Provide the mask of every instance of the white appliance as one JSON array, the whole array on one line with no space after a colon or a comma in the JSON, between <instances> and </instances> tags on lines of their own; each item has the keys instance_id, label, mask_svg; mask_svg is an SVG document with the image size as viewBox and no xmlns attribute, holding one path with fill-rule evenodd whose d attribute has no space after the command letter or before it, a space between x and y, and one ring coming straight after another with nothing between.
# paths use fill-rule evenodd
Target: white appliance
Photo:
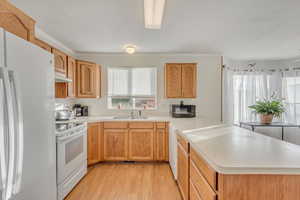
<instances>
[{"instance_id":1,"label":"white appliance","mask_svg":"<svg viewBox=\"0 0 300 200\"><path fill-rule=\"evenodd\" d=\"M174 126L170 123L169 130L169 161L173 175L175 179L176 181L177 179L177 141L176 130Z\"/></svg>"},{"instance_id":2,"label":"white appliance","mask_svg":"<svg viewBox=\"0 0 300 200\"><path fill-rule=\"evenodd\" d=\"M58 196L58 200L63 200L67 195L73 188L83 177L87 172L87 123L72 123L65 131L56 132L57 150L57 178Z\"/></svg>"},{"instance_id":3,"label":"white appliance","mask_svg":"<svg viewBox=\"0 0 300 200\"><path fill-rule=\"evenodd\" d=\"M53 133L55 129L54 112L54 68L52 63L53 57L51 54L32 44L0 28L0 188L1 200L57 200L56 185L56 155L55 136Z\"/></svg>"}]
</instances>

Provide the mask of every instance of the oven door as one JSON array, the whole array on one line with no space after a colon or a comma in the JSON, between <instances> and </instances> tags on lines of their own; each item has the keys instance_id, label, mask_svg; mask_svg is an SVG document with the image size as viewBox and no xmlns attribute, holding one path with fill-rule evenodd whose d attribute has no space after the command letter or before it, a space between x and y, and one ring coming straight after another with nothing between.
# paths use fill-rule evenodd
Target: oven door
<instances>
[{"instance_id":1,"label":"oven door","mask_svg":"<svg viewBox=\"0 0 300 200\"><path fill-rule=\"evenodd\" d=\"M83 162L87 163L86 162L87 156L87 132L86 127L85 129L75 133L69 136L61 137L57 137L57 184L59 184L75 171L77 169L81 167Z\"/></svg>"}]
</instances>

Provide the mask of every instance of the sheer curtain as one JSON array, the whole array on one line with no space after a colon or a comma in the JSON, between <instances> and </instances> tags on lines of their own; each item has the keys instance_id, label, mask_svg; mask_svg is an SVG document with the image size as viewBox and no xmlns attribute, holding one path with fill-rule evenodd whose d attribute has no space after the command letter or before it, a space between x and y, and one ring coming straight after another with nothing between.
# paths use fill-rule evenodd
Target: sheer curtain
<instances>
[{"instance_id":1,"label":"sheer curtain","mask_svg":"<svg viewBox=\"0 0 300 200\"><path fill-rule=\"evenodd\" d=\"M284 114L284 120L285 122L294 123L300 124L300 71L291 70L289 71L282 72L282 97L284 98L284 102L286 111Z\"/></svg>"},{"instance_id":2,"label":"sheer curtain","mask_svg":"<svg viewBox=\"0 0 300 200\"><path fill-rule=\"evenodd\" d=\"M255 104L256 101L261 99L268 98L275 92L280 96L280 92L281 88L278 82L280 79L280 74L277 72L265 72L261 71L257 72L251 71L240 71L228 69L225 68L223 75L224 83L223 106L224 110L223 111L224 115L223 117L225 122L233 124L239 124L240 121L257 121L258 117L253 111L248 108L248 106Z\"/></svg>"}]
</instances>

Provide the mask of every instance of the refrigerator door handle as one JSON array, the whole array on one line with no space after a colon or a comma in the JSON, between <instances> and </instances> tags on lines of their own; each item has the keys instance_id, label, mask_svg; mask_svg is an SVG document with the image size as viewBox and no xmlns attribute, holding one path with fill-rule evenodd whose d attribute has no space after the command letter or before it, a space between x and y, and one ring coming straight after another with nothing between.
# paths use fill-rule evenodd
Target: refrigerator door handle
<instances>
[{"instance_id":1,"label":"refrigerator door handle","mask_svg":"<svg viewBox=\"0 0 300 200\"><path fill-rule=\"evenodd\" d=\"M6 152L6 155L8 155L7 179L6 184L6 190L4 191L5 195L3 200L8 200L12 196L13 186L14 177L15 157L15 127L14 118L11 89L10 86L9 75L7 69L3 67L0 67L0 74L2 77L5 93L5 99L7 106L7 117L8 121L7 126L8 124L8 152Z\"/></svg>"},{"instance_id":2,"label":"refrigerator door handle","mask_svg":"<svg viewBox=\"0 0 300 200\"><path fill-rule=\"evenodd\" d=\"M14 113L15 130L16 154L16 159L14 173L14 181L13 194L17 194L20 191L22 178L23 162L24 141L23 118L21 99L19 87L18 80L14 71L9 70L10 87L12 91L12 97Z\"/></svg>"},{"instance_id":3,"label":"refrigerator door handle","mask_svg":"<svg viewBox=\"0 0 300 200\"><path fill-rule=\"evenodd\" d=\"M1 197L1 199L5 199L6 195L6 189L7 175L7 171L6 152L5 154L6 149L5 134L6 130L5 128L5 124L7 124L7 105L4 98L5 98L4 93L5 93L3 81L3 78L1 78L2 76L0 71L0 106L2 106L2 113L0 113L0 179L0 190L2 194Z\"/></svg>"}]
</instances>

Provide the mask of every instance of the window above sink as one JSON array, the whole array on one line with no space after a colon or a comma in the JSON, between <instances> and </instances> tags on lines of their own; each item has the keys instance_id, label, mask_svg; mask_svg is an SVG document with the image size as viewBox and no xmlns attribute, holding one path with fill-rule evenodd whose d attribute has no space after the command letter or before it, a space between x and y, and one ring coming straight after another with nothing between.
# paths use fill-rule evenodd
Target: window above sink
<instances>
[{"instance_id":1,"label":"window above sink","mask_svg":"<svg viewBox=\"0 0 300 200\"><path fill-rule=\"evenodd\" d=\"M107 104L109 109L118 109L129 110L133 109L138 110L153 110L157 108L157 67L141 67L137 68L135 67L109 67L108 70L108 95Z\"/></svg>"}]
</instances>

